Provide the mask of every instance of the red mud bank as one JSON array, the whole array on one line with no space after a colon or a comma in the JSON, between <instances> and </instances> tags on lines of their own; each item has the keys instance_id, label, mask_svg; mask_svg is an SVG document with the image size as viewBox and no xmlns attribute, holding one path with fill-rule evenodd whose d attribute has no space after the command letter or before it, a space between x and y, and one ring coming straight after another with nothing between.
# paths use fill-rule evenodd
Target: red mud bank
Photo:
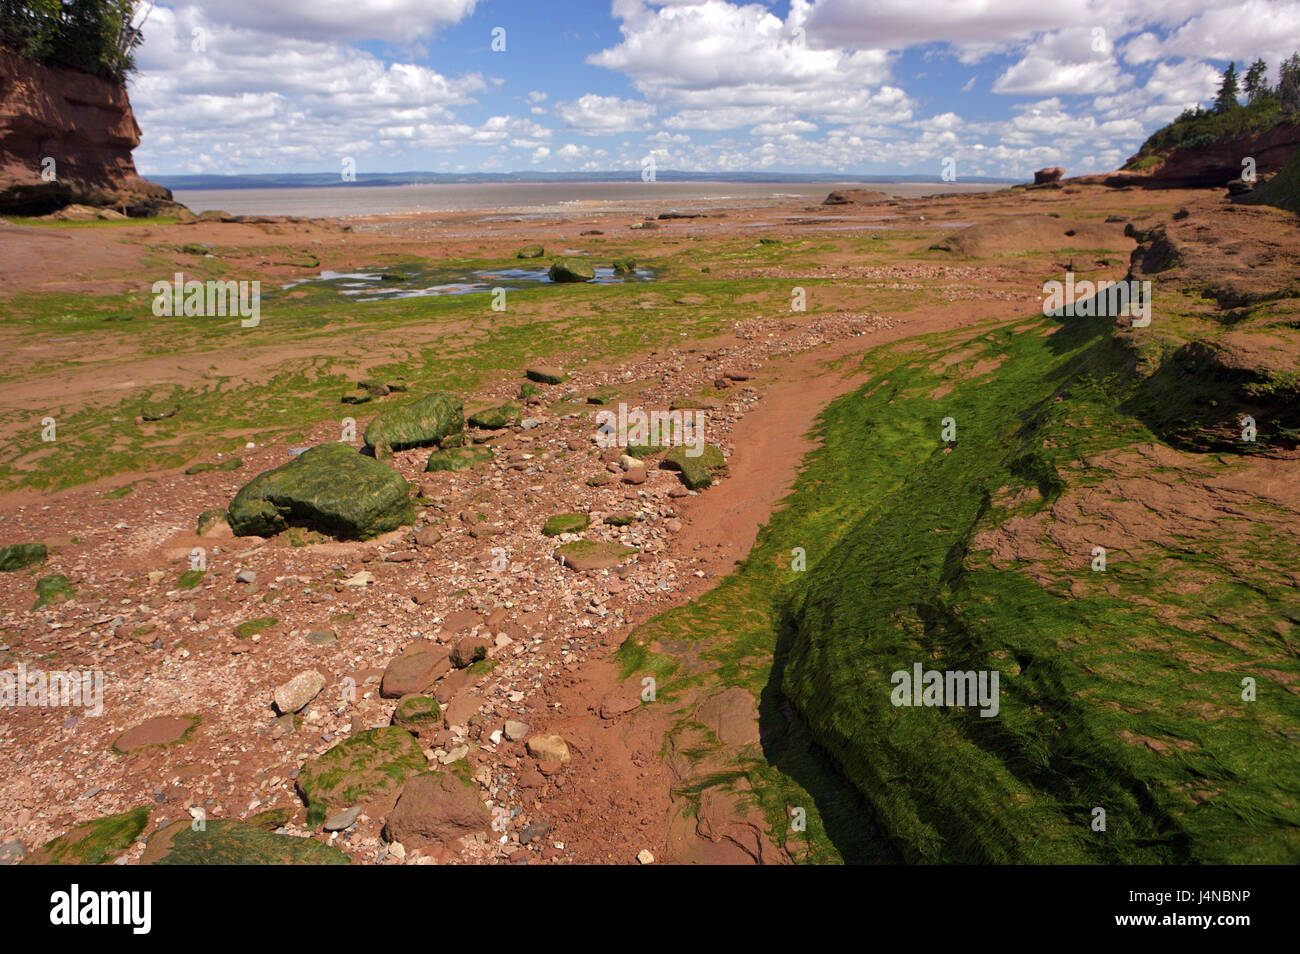
<instances>
[{"instance_id":1,"label":"red mud bank","mask_svg":"<svg viewBox=\"0 0 1300 954\"><path fill-rule=\"evenodd\" d=\"M139 144L141 131L133 115L125 85L77 70L49 68L0 48L0 214L44 215L74 204L113 208L128 216L159 215L177 209L168 189L138 177L132 158L132 150Z\"/></svg>"}]
</instances>

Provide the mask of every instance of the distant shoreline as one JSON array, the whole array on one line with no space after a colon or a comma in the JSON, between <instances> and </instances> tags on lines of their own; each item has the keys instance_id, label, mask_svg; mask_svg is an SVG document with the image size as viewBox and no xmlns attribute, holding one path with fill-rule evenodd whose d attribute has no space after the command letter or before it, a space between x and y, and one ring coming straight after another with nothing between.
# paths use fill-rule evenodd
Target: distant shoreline
<instances>
[{"instance_id":1,"label":"distant shoreline","mask_svg":"<svg viewBox=\"0 0 1300 954\"><path fill-rule=\"evenodd\" d=\"M899 198L912 198L941 193L991 191L1007 187L1011 182L973 181L944 182L919 177L905 181L865 181L837 179L811 181L773 180L758 182L699 180L532 182L510 181L372 185L357 189L323 186L202 189L173 188L175 200L196 211L217 210L239 215L285 215L340 218L482 212L496 215L541 216L577 216L614 213L639 214L685 209L701 214L787 205L797 208L818 205L835 189L871 187Z\"/></svg>"}]
</instances>

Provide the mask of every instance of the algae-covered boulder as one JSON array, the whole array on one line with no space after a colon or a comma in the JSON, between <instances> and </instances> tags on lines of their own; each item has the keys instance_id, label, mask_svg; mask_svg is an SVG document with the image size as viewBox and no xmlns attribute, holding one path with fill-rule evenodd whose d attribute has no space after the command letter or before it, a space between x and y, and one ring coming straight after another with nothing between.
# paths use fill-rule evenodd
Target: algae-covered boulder
<instances>
[{"instance_id":1,"label":"algae-covered boulder","mask_svg":"<svg viewBox=\"0 0 1300 954\"><path fill-rule=\"evenodd\" d=\"M195 830L191 820L186 818L161 828L151 837L141 858L142 865L339 865L350 863L349 857L338 849L310 838L274 834L258 825L225 819L207 819L201 830Z\"/></svg>"},{"instance_id":2,"label":"algae-covered boulder","mask_svg":"<svg viewBox=\"0 0 1300 954\"><path fill-rule=\"evenodd\" d=\"M442 728L442 711L436 699L426 695L409 695L400 700L392 716L392 725L402 728L417 736L434 733Z\"/></svg>"},{"instance_id":3,"label":"algae-covered boulder","mask_svg":"<svg viewBox=\"0 0 1300 954\"><path fill-rule=\"evenodd\" d=\"M554 385L559 384L567 379L567 374L560 368L547 365L532 365L526 369L525 375L528 380L537 383Z\"/></svg>"},{"instance_id":4,"label":"algae-covered boulder","mask_svg":"<svg viewBox=\"0 0 1300 954\"><path fill-rule=\"evenodd\" d=\"M146 827L151 811L147 805L126 812L80 823L66 833L54 839L22 860L22 864L97 865L109 863L128 849Z\"/></svg>"},{"instance_id":5,"label":"algae-covered boulder","mask_svg":"<svg viewBox=\"0 0 1300 954\"><path fill-rule=\"evenodd\" d=\"M374 448L386 447L394 450L436 444L464 429L463 403L459 397L447 392L435 392L411 404L385 409L370 422L364 434L364 441L367 447Z\"/></svg>"},{"instance_id":6,"label":"algae-covered boulder","mask_svg":"<svg viewBox=\"0 0 1300 954\"><path fill-rule=\"evenodd\" d=\"M269 536L284 531L290 524L307 526L342 539L367 539L414 522L414 513L405 479L383 463L365 456L343 444L327 444L311 448L289 462L255 477L237 493L228 510L228 523L236 536L254 535Z\"/></svg>"},{"instance_id":7,"label":"algae-covered boulder","mask_svg":"<svg viewBox=\"0 0 1300 954\"><path fill-rule=\"evenodd\" d=\"M468 422L471 426L483 429L501 429L519 422L520 409L518 405L513 403L507 403L500 406L479 411L469 416Z\"/></svg>"},{"instance_id":8,"label":"algae-covered boulder","mask_svg":"<svg viewBox=\"0 0 1300 954\"><path fill-rule=\"evenodd\" d=\"M543 534L547 536L557 536L564 533L578 533L587 529L590 523L588 515L577 513L563 513L554 516L547 520L542 530Z\"/></svg>"},{"instance_id":9,"label":"algae-covered boulder","mask_svg":"<svg viewBox=\"0 0 1300 954\"><path fill-rule=\"evenodd\" d=\"M391 805L406 778L427 769L427 762L419 745L410 733L398 726L387 726L361 732L339 743L319 757L304 764L297 780L297 787L308 806L307 827L319 827L332 812L360 804L375 804L384 812Z\"/></svg>"},{"instance_id":10,"label":"algae-covered boulder","mask_svg":"<svg viewBox=\"0 0 1300 954\"><path fill-rule=\"evenodd\" d=\"M636 263L634 259L627 258L613 261L613 268L615 275L625 276L634 274L636 269Z\"/></svg>"},{"instance_id":11,"label":"algae-covered boulder","mask_svg":"<svg viewBox=\"0 0 1300 954\"><path fill-rule=\"evenodd\" d=\"M544 249L542 245L536 244L532 244L523 247L518 250L516 257L520 259L526 259L539 258L544 255Z\"/></svg>"},{"instance_id":12,"label":"algae-covered boulder","mask_svg":"<svg viewBox=\"0 0 1300 954\"><path fill-rule=\"evenodd\" d=\"M64 602L72 599L75 594L75 588L66 576L59 574L52 574L43 577L38 580L35 586L37 598L34 608L40 608L47 605Z\"/></svg>"},{"instance_id":13,"label":"algae-covered boulder","mask_svg":"<svg viewBox=\"0 0 1300 954\"><path fill-rule=\"evenodd\" d=\"M551 281L559 283L589 282L595 278L595 272L593 266L588 262L579 259L567 258L556 259L547 273Z\"/></svg>"},{"instance_id":14,"label":"algae-covered boulder","mask_svg":"<svg viewBox=\"0 0 1300 954\"><path fill-rule=\"evenodd\" d=\"M19 543L0 548L0 572L11 572L23 569L43 562L47 557L47 547L41 543Z\"/></svg>"},{"instance_id":15,"label":"algae-covered boulder","mask_svg":"<svg viewBox=\"0 0 1300 954\"><path fill-rule=\"evenodd\" d=\"M705 444L700 447L699 456L690 456L691 449L684 445L675 446L665 454L661 466L665 468L679 471L683 484L690 489L702 489L710 486L714 475L726 471L727 467L725 458L717 447Z\"/></svg>"},{"instance_id":16,"label":"algae-covered boulder","mask_svg":"<svg viewBox=\"0 0 1300 954\"><path fill-rule=\"evenodd\" d=\"M449 471L461 471L471 469L478 464L492 460L494 455L490 448L481 446L437 449L431 453L426 466L426 472Z\"/></svg>"}]
</instances>

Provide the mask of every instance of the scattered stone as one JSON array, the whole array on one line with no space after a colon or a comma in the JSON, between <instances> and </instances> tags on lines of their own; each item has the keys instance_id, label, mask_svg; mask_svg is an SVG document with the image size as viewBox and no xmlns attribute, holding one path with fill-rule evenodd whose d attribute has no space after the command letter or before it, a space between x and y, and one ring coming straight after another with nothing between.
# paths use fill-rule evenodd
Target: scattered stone
<instances>
[{"instance_id":1,"label":"scattered stone","mask_svg":"<svg viewBox=\"0 0 1300 954\"><path fill-rule=\"evenodd\" d=\"M643 849L637 854L636 859L640 864L645 865L653 864L656 861L654 856L648 849Z\"/></svg>"},{"instance_id":2,"label":"scattered stone","mask_svg":"<svg viewBox=\"0 0 1300 954\"><path fill-rule=\"evenodd\" d=\"M276 708L281 714L289 714L297 712L306 707L326 686L326 678L314 669L300 673L276 689L273 700Z\"/></svg>"},{"instance_id":3,"label":"scattered stone","mask_svg":"<svg viewBox=\"0 0 1300 954\"><path fill-rule=\"evenodd\" d=\"M514 742L523 740L527 735L529 728L528 724L522 722L511 720L506 720L504 727L504 735L507 740Z\"/></svg>"},{"instance_id":4,"label":"scattered stone","mask_svg":"<svg viewBox=\"0 0 1300 954\"><path fill-rule=\"evenodd\" d=\"M406 695L422 693L433 686L437 679L451 668L450 651L445 647L440 647L426 639L410 644L403 653L389 663L381 679L380 695L385 698L399 698Z\"/></svg>"},{"instance_id":5,"label":"scattered stone","mask_svg":"<svg viewBox=\"0 0 1300 954\"><path fill-rule=\"evenodd\" d=\"M488 648L492 645L486 638L466 636L458 641L453 649L450 657L452 664L458 669L463 669L482 659L486 658Z\"/></svg>"},{"instance_id":6,"label":"scattered stone","mask_svg":"<svg viewBox=\"0 0 1300 954\"><path fill-rule=\"evenodd\" d=\"M325 831L333 832L347 830L355 824L361 812L361 806L353 806L333 815L324 822L323 827Z\"/></svg>"},{"instance_id":7,"label":"scattered stone","mask_svg":"<svg viewBox=\"0 0 1300 954\"><path fill-rule=\"evenodd\" d=\"M527 739L525 745L529 755L541 762L551 762L566 764L570 761L570 754L565 740L560 735L550 734L532 736Z\"/></svg>"},{"instance_id":8,"label":"scattered stone","mask_svg":"<svg viewBox=\"0 0 1300 954\"><path fill-rule=\"evenodd\" d=\"M612 568L638 552L636 548L613 542L580 540L559 546L555 552L556 557L569 568L579 572Z\"/></svg>"},{"instance_id":9,"label":"scattered stone","mask_svg":"<svg viewBox=\"0 0 1300 954\"><path fill-rule=\"evenodd\" d=\"M235 576L236 583L251 584L255 584L257 577L256 572L248 569L240 569Z\"/></svg>"}]
</instances>

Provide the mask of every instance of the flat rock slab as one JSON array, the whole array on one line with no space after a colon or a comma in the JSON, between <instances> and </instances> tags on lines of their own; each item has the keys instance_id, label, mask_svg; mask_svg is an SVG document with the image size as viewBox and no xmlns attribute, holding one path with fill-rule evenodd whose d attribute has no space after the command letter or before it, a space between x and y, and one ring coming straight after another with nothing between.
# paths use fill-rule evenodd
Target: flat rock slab
<instances>
[{"instance_id":1,"label":"flat rock slab","mask_svg":"<svg viewBox=\"0 0 1300 954\"><path fill-rule=\"evenodd\" d=\"M697 719L712 729L722 743L729 746L745 746L759 741L758 710L753 696L742 688L733 687L706 700L698 707L696 714Z\"/></svg>"},{"instance_id":2,"label":"flat rock slab","mask_svg":"<svg viewBox=\"0 0 1300 954\"><path fill-rule=\"evenodd\" d=\"M613 568L638 552L635 548L615 543L600 541L575 541L558 547L554 554L568 567L579 572Z\"/></svg>"},{"instance_id":3,"label":"flat rock slab","mask_svg":"<svg viewBox=\"0 0 1300 954\"><path fill-rule=\"evenodd\" d=\"M568 763L571 757L565 740L560 735L551 734L531 736L527 739L525 745L529 754L540 762L564 764Z\"/></svg>"},{"instance_id":4,"label":"flat rock slab","mask_svg":"<svg viewBox=\"0 0 1300 954\"><path fill-rule=\"evenodd\" d=\"M186 738L199 723L198 716L161 716L147 720L139 725L121 734L113 743L113 749L120 753L126 753L153 746L173 744Z\"/></svg>"},{"instance_id":5,"label":"flat rock slab","mask_svg":"<svg viewBox=\"0 0 1300 954\"><path fill-rule=\"evenodd\" d=\"M406 695L422 693L432 687L439 677L452 669L450 650L426 640L412 644L387 666L381 680L380 693L383 698L399 698Z\"/></svg>"}]
</instances>

